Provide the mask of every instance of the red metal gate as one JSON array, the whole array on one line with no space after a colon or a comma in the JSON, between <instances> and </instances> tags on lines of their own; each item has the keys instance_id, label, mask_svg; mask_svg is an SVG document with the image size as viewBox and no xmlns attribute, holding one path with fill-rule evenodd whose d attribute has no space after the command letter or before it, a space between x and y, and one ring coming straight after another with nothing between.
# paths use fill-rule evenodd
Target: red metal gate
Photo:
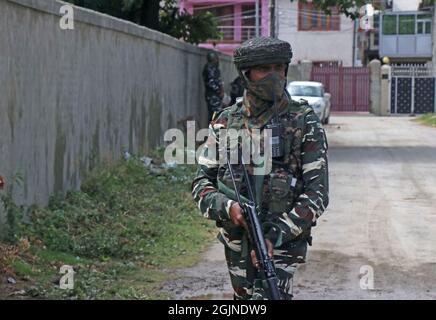
<instances>
[{"instance_id":1,"label":"red metal gate","mask_svg":"<svg viewBox=\"0 0 436 320\"><path fill-rule=\"evenodd\" d=\"M369 68L365 67L313 67L311 77L312 81L317 81L323 83L327 92L331 94L331 111L350 112L370 112L370 77Z\"/></svg>"}]
</instances>

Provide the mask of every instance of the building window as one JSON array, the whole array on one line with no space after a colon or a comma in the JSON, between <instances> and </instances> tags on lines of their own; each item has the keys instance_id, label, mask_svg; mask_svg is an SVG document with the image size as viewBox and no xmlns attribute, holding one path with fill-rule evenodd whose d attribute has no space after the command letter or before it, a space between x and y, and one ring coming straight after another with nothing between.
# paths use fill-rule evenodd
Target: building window
<instances>
[{"instance_id":1,"label":"building window","mask_svg":"<svg viewBox=\"0 0 436 320\"><path fill-rule=\"evenodd\" d=\"M417 33L419 34L423 34L424 32L424 26L423 22L418 22L417 25Z\"/></svg>"},{"instance_id":2,"label":"building window","mask_svg":"<svg viewBox=\"0 0 436 320\"><path fill-rule=\"evenodd\" d=\"M193 7L194 16L196 14L203 13L208 11L214 15L218 23L218 29L223 35L223 39L219 41L229 43L240 42L255 37L256 33L256 19L255 4L241 4L239 11L237 5L219 5L215 7L212 5L198 5ZM259 34L261 34L262 27L261 14L261 5L259 5L259 14L258 18L259 28Z\"/></svg>"},{"instance_id":3,"label":"building window","mask_svg":"<svg viewBox=\"0 0 436 320\"><path fill-rule=\"evenodd\" d=\"M194 15L196 14L203 13L208 11L215 16L218 23L218 27L219 31L223 33L223 41L234 41L234 5L221 6L217 7L202 5L200 6L194 6L193 11Z\"/></svg>"},{"instance_id":4,"label":"building window","mask_svg":"<svg viewBox=\"0 0 436 320\"><path fill-rule=\"evenodd\" d=\"M241 40L244 41L252 38L255 37L256 33L256 18L255 5L249 4L245 5L241 5L241 19L242 23L241 34ZM259 34L261 34L261 18L260 20L261 14L261 7L259 4L259 14L258 18L259 28Z\"/></svg>"},{"instance_id":5,"label":"building window","mask_svg":"<svg viewBox=\"0 0 436 320\"><path fill-rule=\"evenodd\" d=\"M432 23L432 19L431 15L426 14L422 15L408 14L403 14L399 15L384 15L382 20L383 30L383 35L403 35L426 34L431 34Z\"/></svg>"},{"instance_id":6,"label":"building window","mask_svg":"<svg viewBox=\"0 0 436 320\"><path fill-rule=\"evenodd\" d=\"M374 29L376 30L373 34L372 32L373 38L373 47L378 47L379 45L379 32L378 32L380 25L380 16L377 14L375 14L374 17Z\"/></svg>"},{"instance_id":7,"label":"building window","mask_svg":"<svg viewBox=\"0 0 436 320\"><path fill-rule=\"evenodd\" d=\"M331 7L331 15L327 15L321 10L316 9L312 3L308 3L298 2L298 31L340 31L340 18L339 11L337 7Z\"/></svg>"},{"instance_id":8,"label":"building window","mask_svg":"<svg viewBox=\"0 0 436 320\"><path fill-rule=\"evenodd\" d=\"M400 15L399 18L399 34L402 35L410 35L415 34L415 15Z\"/></svg>"},{"instance_id":9,"label":"building window","mask_svg":"<svg viewBox=\"0 0 436 320\"><path fill-rule=\"evenodd\" d=\"M386 35L393 35L397 34L397 15L384 15L382 25L383 23L383 34Z\"/></svg>"},{"instance_id":10,"label":"building window","mask_svg":"<svg viewBox=\"0 0 436 320\"><path fill-rule=\"evenodd\" d=\"M427 34L431 34L431 21L427 21L426 23L425 21L425 33Z\"/></svg>"},{"instance_id":11,"label":"building window","mask_svg":"<svg viewBox=\"0 0 436 320\"><path fill-rule=\"evenodd\" d=\"M420 34L431 34L432 20L432 16L428 14L420 14L422 15L417 15L417 33Z\"/></svg>"},{"instance_id":12,"label":"building window","mask_svg":"<svg viewBox=\"0 0 436 320\"><path fill-rule=\"evenodd\" d=\"M380 25L380 15L378 14L374 14L373 21L374 25L374 29L377 30L379 29Z\"/></svg>"}]
</instances>

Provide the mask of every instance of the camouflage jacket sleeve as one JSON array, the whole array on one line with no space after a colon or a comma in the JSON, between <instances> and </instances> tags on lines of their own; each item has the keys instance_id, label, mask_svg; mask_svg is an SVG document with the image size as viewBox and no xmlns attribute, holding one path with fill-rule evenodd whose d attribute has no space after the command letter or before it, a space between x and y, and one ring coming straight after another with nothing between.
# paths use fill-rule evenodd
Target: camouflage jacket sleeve
<instances>
[{"instance_id":1,"label":"camouflage jacket sleeve","mask_svg":"<svg viewBox=\"0 0 436 320\"><path fill-rule=\"evenodd\" d=\"M328 205L329 199L328 159L327 154L328 144L325 132L317 116L312 111L306 115L306 126L303 133L301 155L303 189L303 193L299 195L291 212L278 219L277 223L280 230L272 228L266 236L277 246L284 242L291 240L302 234L306 233L316 221L318 217L322 214Z\"/></svg>"},{"instance_id":2,"label":"camouflage jacket sleeve","mask_svg":"<svg viewBox=\"0 0 436 320\"><path fill-rule=\"evenodd\" d=\"M203 77L206 88L206 93L210 94L213 93L218 95L221 91L221 78L219 69L213 66L207 65L205 66L203 73Z\"/></svg>"},{"instance_id":3,"label":"camouflage jacket sleeve","mask_svg":"<svg viewBox=\"0 0 436 320\"><path fill-rule=\"evenodd\" d=\"M192 195L200 210L204 217L217 221L229 221L229 211L231 206L234 202L222 193L218 191L217 182L217 178L219 163L217 153L218 148L217 131L225 126L218 120L211 123L209 127L209 136L205 144L202 149L198 160L199 166L196 176L192 184Z\"/></svg>"}]
</instances>

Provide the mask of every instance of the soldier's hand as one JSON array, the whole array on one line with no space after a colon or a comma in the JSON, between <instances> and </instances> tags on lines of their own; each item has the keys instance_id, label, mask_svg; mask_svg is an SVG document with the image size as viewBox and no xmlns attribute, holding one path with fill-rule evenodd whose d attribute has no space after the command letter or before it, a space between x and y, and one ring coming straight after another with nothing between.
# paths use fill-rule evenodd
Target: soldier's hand
<instances>
[{"instance_id":1,"label":"soldier's hand","mask_svg":"<svg viewBox=\"0 0 436 320\"><path fill-rule=\"evenodd\" d=\"M258 261L254 250L251 250L250 255L251 253L251 258L253 266L257 268L258 269L260 268L260 264L259 261ZM272 259L273 257L273 245L271 241L267 239L265 239L267 247L269 257Z\"/></svg>"},{"instance_id":2,"label":"soldier's hand","mask_svg":"<svg viewBox=\"0 0 436 320\"><path fill-rule=\"evenodd\" d=\"M242 209L236 201L235 203L233 203L230 209L230 218L233 224L237 225L235 226L240 226L248 230L248 227L244 217Z\"/></svg>"}]
</instances>

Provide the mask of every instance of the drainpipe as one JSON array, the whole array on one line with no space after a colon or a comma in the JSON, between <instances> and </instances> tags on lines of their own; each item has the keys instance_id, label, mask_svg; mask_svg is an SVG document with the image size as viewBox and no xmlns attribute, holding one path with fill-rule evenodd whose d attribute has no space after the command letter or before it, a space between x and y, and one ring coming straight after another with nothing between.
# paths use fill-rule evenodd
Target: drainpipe
<instances>
[{"instance_id":1,"label":"drainpipe","mask_svg":"<svg viewBox=\"0 0 436 320\"><path fill-rule=\"evenodd\" d=\"M275 0L270 0L270 6L269 4L270 12L270 36L275 38L276 37L275 32Z\"/></svg>"},{"instance_id":2,"label":"drainpipe","mask_svg":"<svg viewBox=\"0 0 436 320\"><path fill-rule=\"evenodd\" d=\"M259 32L259 0L256 0L255 3L255 33L256 37L259 37L260 33Z\"/></svg>"},{"instance_id":3,"label":"drainpipe","mask_svg":"<svg viewBox=\"0 0 436 320\"><path fill-rule=\"evenodd\" d=\"M356 20L353 20L353 37L352 54L352 66L355 67L356 49Z\"/></svg>"}]
</instances>

